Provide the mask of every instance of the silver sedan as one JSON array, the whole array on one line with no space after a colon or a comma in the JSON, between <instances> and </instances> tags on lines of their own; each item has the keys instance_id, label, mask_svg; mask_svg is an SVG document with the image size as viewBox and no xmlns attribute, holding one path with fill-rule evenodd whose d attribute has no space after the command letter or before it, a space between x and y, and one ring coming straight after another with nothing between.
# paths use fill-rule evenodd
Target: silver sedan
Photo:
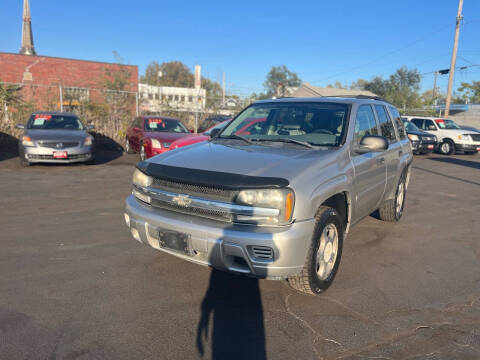
<instances>
[{"instance_id":1,"label":"silver sedan","mask_svg":"<svg viewBox=\"0 0 480 360\"><path fill-rule=\"evenodd\" d=\"M20 161L23 166L28 166L32 163L59 163L90 162L93 160L94 138L87 131L93 129L93 126L87 126L83 125L78 116L72 113L54 112L36 112L31 115L26 125L18 124L17 128L24 129L24 133L19 140L19 155Z\"/></svg>"}]
</instances>

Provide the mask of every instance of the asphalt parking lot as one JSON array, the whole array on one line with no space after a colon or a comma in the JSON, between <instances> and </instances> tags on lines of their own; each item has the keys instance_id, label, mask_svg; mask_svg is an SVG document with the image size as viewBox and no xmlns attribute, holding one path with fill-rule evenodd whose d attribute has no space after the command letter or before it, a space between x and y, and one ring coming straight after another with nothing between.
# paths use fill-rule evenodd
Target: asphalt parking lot
<instances>
[{"instance_id":1,"label":"asphalt parking lot","mask_svg":"<svg viewBox=\"0 0 480 360\"><path fill-rule=\"evenodd\" d=\"M392 225L369 217L353 228L346 240L340 270L332 287L321 296L307 296L291 290L284 282L259 280L222 273L182 261L142 245L132 239L124 223L123 214L124 200L130 190L135 155L127 155L99 165L45 166L19 167L17 157L0 161L0 359L199 359L364 359L480 359L480 155L443 157L438 155L416 157L404 215L400 223Z\"/></svg>"}]
</instances>

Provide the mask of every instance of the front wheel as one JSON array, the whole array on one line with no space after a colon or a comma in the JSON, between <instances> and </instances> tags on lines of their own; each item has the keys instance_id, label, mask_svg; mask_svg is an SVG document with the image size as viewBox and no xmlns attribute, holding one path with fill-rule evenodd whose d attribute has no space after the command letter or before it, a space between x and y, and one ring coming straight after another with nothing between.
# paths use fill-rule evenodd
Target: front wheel
<instances>
[{"instance_id":1,"label":"front wheel","mask_svg":"<svg viewBox=\"0 0 480 360\"><path fill-rule=\"evenodd\" d=\"M452 141L447 139L448 140L444 140L440 145L439 150L441 154L446 155L450 155L454 154L455 150L455 146L453 142Z\"/></svg>"},{"instance_id":2,"label":"front wheel","mask_svg":"<svg viewBox=\"0 0 480 360\"><path fill-rule=\"evenodd\" d=\"M128 136L125 140L125 152L128 154L132 154L134 152L132 148L131 147L130 142L128 138Z\"/></svg>"},{"instance_id":3,"label":"front wheel","mask_svg":"<svg viewBox=\"0 0 480 360\"><path fill-rule=\"evenodd\" d=\"M303 269L298 275L287 278L290 286L299 291L310 294L318 294L326 290L333 282L339 266L343 247L344 225L343 221L337 211L332 207L321 206L318 211L316 217L316 223L311 243Z\"/></svg>"},{"instance_id":4,"label":"front wheel","mask_svg":"<svg viewBox=\"0 0 480 360\"><path fill-rule=\"evenodd\" d=\"M144 144L142 142L140 149L140 157L142 161L146 160L146 156Z\"/></svg>"}]
</instances>

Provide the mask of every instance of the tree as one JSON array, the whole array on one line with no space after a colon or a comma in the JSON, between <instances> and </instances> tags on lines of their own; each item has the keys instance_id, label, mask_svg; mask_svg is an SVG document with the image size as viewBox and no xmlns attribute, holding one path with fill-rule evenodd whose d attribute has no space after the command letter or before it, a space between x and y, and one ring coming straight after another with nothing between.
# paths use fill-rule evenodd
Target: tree
<instances>
[{"instance_id":1,"label":"tree","mask_svg":"<svg viewBox=\"0 0 480 360\"><path fill-rule=\"evenodd\" d=\"M458 91L462 93L462 97L467 100L471 103L480 103L480 81L472 81L472 83L468 83L464 82L461 83L461 87L458 88Z\"/></svg>"},{"instance_id":2,"label":"tree","mask_svg":"<svg viewBox=\"0 0 480 360\"><path fill-rule=\"evenodd\" d=\"M8 110L9 106L21 104L22 100L22 97L20 93L22 87L17 85L5 85L0 82L0 120L3 119L8 123Z\"/></svg>"},{"instance_id":3,"label":"tree","mask_svg":"<svg viewBox=\"0 0 480 360\"><path fill-rule=\"evenodd\" d=\"M266 96L270 98L274 96L284 96L286 92L286 87L295 87L300 86L302 82L298 75L288 69L284 64L280 66L273 66L270 71L267 75L265 82L263 84L266 90Z\"/></svg>"},{"instance_id":4,"label":"tree","mask_svg":"<svg viewBox=\"0 0 480 360\"><path fill-rule=\"evenodd\" d=\"M184 87L188 88L192 88L194 84L194 76L190 70L186 65L179 61L165 62L161 64L155 61L154 61L147 66L144 75L140 78L140 82L156 86Z\"/></svg>"}]
</instances>

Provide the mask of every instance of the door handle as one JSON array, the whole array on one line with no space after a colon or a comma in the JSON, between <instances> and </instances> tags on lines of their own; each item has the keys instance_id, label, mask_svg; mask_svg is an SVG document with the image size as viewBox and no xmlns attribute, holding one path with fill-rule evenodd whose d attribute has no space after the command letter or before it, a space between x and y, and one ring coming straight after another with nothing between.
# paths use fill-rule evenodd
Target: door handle
<instances>
[{"instance_id":1,"label":"door handle","mask_svg":"<svg viewBox=\"0 0 480 360\"><path fill-rule=\"evenodd\" d=\"M383 158L377 158L376 163L380 165L383 165L385 162L385 158L381 157Z\"/></svg>"}]
</instances>

